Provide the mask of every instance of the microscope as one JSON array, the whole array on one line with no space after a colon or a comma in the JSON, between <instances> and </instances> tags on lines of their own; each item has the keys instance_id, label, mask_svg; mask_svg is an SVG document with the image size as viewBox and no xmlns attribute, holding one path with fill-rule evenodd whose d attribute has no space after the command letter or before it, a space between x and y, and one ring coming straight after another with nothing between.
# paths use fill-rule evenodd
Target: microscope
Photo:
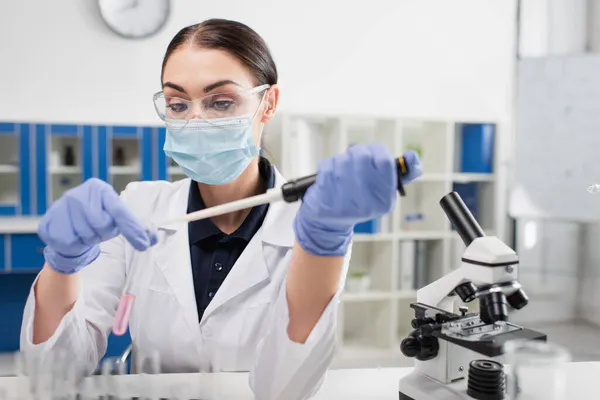
<instances>
[{"instance_id":1,"label":"microscope","mask_svg":"<svg viewBox=\"0 0 600 400\"><path fill-rule=\"evenodd\" d=\"M504 344L513 340L546 340L546 335L508 322L508 307L519 310L528 304L528 298L517 280L518 257L514 251L497 237L485 235L483 231L458 194L452 191L440 200L440 205L467 247L463 254L460 267L417 291L417 302L410 305L416 315L411 323L413 330L401 343L401 350L404 355L415 359L415 370L399 381L399 400L505 400L506 377L502 363ZM457 296L465 303L479 299L479 313L471 313L467 307L454 309Z\"/></svg>"}]
</instances>

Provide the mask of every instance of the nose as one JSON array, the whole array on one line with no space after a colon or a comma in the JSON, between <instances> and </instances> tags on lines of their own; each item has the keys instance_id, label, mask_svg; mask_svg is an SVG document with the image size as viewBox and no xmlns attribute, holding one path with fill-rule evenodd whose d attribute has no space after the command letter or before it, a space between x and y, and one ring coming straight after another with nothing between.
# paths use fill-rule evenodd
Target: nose
<instances>
[{"instance_id":1,"label":"nose","mask_svg":"<svg viewBox=\"0 0 600 400\"><path fill-rule=\"evenodd\" d=\"M190 114L189 120L196 119L203 119L202 110L202 106L196 102L191 102L193 103L190 103Z\"/></svg>"}]
</instances>

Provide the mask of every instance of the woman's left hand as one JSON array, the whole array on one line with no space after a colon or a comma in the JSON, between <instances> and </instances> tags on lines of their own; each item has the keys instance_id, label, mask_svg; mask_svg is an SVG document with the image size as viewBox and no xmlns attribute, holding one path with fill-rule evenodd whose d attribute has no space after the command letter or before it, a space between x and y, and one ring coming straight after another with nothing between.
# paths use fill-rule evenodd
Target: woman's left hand
<instances>
[{"instance_id":1,"label":"woman's left hand","mask_svg":"<svg viewBox=\"0 0 600 400\"><path fill-rule=\"evenodd\" d=\"M319 256L343 256L347 250L355 224L379 217L393 210L397 196L397 172L396 161L383 144L374 143L367 145L357 145L350 148L344 153L322 161L319 165L316 182L307 191L294 222L294 229L297 241L306 252ZM416 153L411 151L404 154L410 173L401 180L406 184L419 177L422 173L421 164Z\"/></svg>"}]
</instances>

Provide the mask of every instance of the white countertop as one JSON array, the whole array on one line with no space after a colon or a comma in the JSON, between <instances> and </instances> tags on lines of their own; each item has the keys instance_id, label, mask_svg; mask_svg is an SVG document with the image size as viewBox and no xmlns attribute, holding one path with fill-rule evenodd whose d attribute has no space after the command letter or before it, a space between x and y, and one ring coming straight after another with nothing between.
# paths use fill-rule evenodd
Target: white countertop
<instances>
[{"instance_id":1,"label":"white countertop","mask_svg":"<svg viewBox=\"0 0 600 400\"><path fill-rule=\"evenodd\" d=\"M37 233L37 229L39 224L41 220L41 216L37 216L25 217L19 216L17 217L0 217L0 234L12 234Z\"/></svg>"},{"instance_id":2,"label":"white countertop","mask_svg":"<svg viewBox=\"0 0 600 400\"><path fill-rule=\"evenodd\" d=\"M248 385L248 373L219 373L217 374L167 374L153 376L133 375L115 377L108 384L114 388L118 388L118 394L123 397L141 396L140 390L151 389L155 395L175 398L182 395L182 391L195 394L191 398L214 399L254 399ZM315 400L356 400L360 399L377 400L398 400L399 379L412 371L412 368L383 368L381 369L349 369L329 371L325 381ZM567 370L568 390L568 399L578 400L598 398L596 380L600 373L600 362L570 363ZM100 394L106 386L104 377L98 376L85 379L84 392ZM19 378L0 378L0 394L13 395L19 386Z\"/></svg>"}]
</instances>

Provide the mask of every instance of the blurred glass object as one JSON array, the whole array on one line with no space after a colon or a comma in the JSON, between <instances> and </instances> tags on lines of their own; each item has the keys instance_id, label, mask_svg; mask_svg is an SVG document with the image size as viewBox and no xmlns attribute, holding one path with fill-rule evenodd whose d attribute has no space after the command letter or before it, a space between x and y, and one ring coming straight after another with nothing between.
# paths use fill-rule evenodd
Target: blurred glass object
<instances>
[{"instance_id":1,"label":"blurred glass object","mask_svg":"<svg viewBox=\"0 0 600 400\"><path fill-rule=\"evenodd\" d=\"M17 380L17 384L13 387L10 393L10 398L18 400L27 400L31 398L30 393L30 387L29 380L26 373L26 364L24 354L20 352L15 352L13 361L14 369L14 374Z\"/></svg>"},{"instance_id":2,"label":"blurred glass object","mask_svg":"<svg viewBox=\"0 0 600 400\"><path fill-rule=\"evenodd\" d=\"M136 369L140 379L138 379L139 385L138 387L140 391L140 399L145 400L159 400L161 397L159 392L160 388L159 383L156 381L160 378L157 375L161 374L160 359L160 354L156 351L150 351L152 352L138 354L136 362L137 367Z\"/></svg>"},{"instance_id":3,"label":"blurred glass object","mask_svg":"<svg viewBox=\"0 0 600 400\"><path fill-rule=\"evenodd\" d=\"M116 357L111 357L104 360L101 365L101 378L99 384L99 395L116 400L125 399L127 395L122 388L124 384L122 380L118 379L121 376L127 374L127 367L126 363L121 362L121 359Z\"/></svg>"},{"instance_id":4,"label":"blurred glass object","mask_svg":"<svg viewBox=\"0 0 600 400\"><path fill-rule=\"evenodd\" d=\"M566 368L571 359L569 352L562 347L554 344L540 341L532 341L519 340L506 343L506 360L509 365L508 371L507 384L509 399L514 400L567 400L567 383Z\"/></svg>"},{"instance_id":5,"label":"blurred glass object","mask_svg":"<svg viewBox=\"0 0 600 400\"><path fill-rule=\"evenodd\" d=\"M58 365L54 365L55 354L50 352L42 356L35 356L23 355L25 374L28 378L29 386L29 395L32 400L52 400L54 393L54 387L55 379L54 370L61 367Z\"/></svg>"},{"instance_id":6,"label":"blurred glass object","mask_svg":"<svg viewBox=\"0 0 600 400\"><path fill-rule=\"evenodd\" d=\"M14 354L14 374L17 382L11 389L8 398L15 400L74 400L77 398L78 386L78 377L76 367L68 353L59 351L53 351L41 356L33 356L18 352Z\"/></svg>"},{"instance_id":7,"label":"blurred glass object","mask_svg":"<svg viewBox=\"0 0 600 400\"><path fill-rule=\"evenodd\" d=\"M54 356L53 381L52 385L53 393L53 399L68 400L75 400L77 396L77 371L74 363L68 353L57 351Z\"/></svg>"}]
</instances>

